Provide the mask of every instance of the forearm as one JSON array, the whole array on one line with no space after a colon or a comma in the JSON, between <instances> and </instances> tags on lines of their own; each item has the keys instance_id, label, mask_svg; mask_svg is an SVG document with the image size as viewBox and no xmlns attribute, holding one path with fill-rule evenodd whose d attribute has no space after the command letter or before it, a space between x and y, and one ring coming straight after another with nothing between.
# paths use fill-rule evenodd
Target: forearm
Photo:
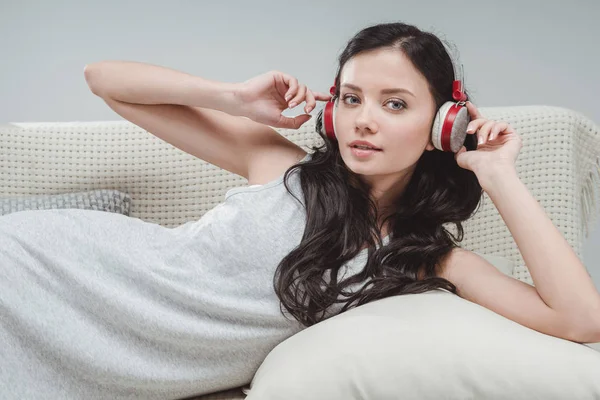
<instances>
[{"instance_id":1,"label":"forearm","mask_svg":"<svg viewBox=\"0 0 600 400\"><path fill-rule=\"evenodd\" d=\"M596 289L585 267L569 244L519 178L516 172L503 170L489 176L484 188L505 222L513 237L529 270L539 295L549 307L570 316L583 319L593 317L596 321L600 320L597 314L600 313L600 295Z\"/></svg>"},{"instance_id":2,"label":"forearm","mask_svg":"<svg viewBox=\"0 0 600 400\"><path fill-rule=\"evenodd\" d=\"M235 92L238 84L213 81L172 69L151 64L129 61L102 61L86 65L84 72L85 78L92 92L101 97L109 97L120 101L137 104L173 104L193 106L214 109L235 114Z\"/></svg>"}]
</instances>

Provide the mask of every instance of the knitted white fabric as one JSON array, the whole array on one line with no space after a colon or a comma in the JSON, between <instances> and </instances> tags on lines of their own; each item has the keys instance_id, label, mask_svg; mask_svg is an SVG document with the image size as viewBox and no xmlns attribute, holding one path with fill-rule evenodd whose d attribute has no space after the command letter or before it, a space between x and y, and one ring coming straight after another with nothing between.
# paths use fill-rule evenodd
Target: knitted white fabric
<instances>
[{"instance_id":1,"label":"knitted white fabric","mask_svg":"<svg viewBox=\"0 0 600 400\"><path fill-rule=\"evenodd\" d=\"M200 218L205 212L223 201L225 192L230 188L248 184L244 178L218 168L180 150L128 121L100 121L96 122L47 122L0 126L0 197L77 192L99 189L116 189L131 194L132 200L130 216L172 227ZM517 170L521 179L580 257L583 244L598 216L598 201L600 189L600 128L581 114L564 108L544 106L480 107L486 118L509 121L523 139L523 147L517 161ZM476 252L508 258L515 263L514 277L528 283L533 283L510 233L490 199L485 194L482 207L474 217L464 223L465 238L461 246ZM309 146L323 141L315 132L314 118L298 130L277 129L281 134L308 151Z\"/></svg>"}]
</instances>

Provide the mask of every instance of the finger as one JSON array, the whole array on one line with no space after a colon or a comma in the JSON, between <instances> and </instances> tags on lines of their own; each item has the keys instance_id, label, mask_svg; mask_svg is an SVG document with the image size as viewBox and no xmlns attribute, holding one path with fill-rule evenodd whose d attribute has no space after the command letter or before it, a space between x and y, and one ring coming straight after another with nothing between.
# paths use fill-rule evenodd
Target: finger
<instances>
[{"instance_id":1,"label":"finger","mask_svg":"<svg viewBox=\"0 0 600 400\"><path fill-rule=\"evenodd\" d=\"M483 116L479 111L475 105L469 101L467 101L466 104L467 109L472 120L483 118Z\"/></svg>"},{"instance_id":2,"label":"finger","mask_svg":"<svg viewBox=\"0 0 600 400\"><path fill-rule=\"evenodd\" d=\"M316 100L323 101L329 101L331 100L333 96L332 95L328 93L318 92L312 92L314 95Z\"/></svg>"},{"instance_id":3,"label":"finger","mask_svg":"<svg viewBox=\"0 0 600 400\"><path fill-rule=\"evenodd\" d=\"M295 117L287 117L280 115L279 119L274 126L276 127L288 129L297 129L303 124L309 120L313 115L303 114Z\"/></svg>"},{"instance_id":4,"label":"finger","mask_svg":"<svg viewBox=\"0 0 600 400\"><path fill-rule=\"evenodd\" d=\"M471 120L467 126L467 132L468 134L472 134L474 133L484 125L488 120L484 118L479 118L481 119Z\"/></svg>"},{"instance_id":5,"label":"finger","mask_svg":"<svg viewBox=\"0 0 600 400\"><path fill-rule=\"evenodd\" d=\"M488 140L490 131L496 122L492 120L487 120L489 121L485 122L478 132L478 144L480 145L486 143Z\"/></svg>"},{"instance_id":6,"label":"finger","mask_svg":"<svg viewBox=\"0 0 600 400\"><path fill-rule=\"evenodd\" d=\"M306 102L305 111L306 113L310 113L314 108L316 106L316 102L315 97L311 90L307 89L306 96Z\"/></svg>"},{"instance_id":7,"label":"finger","mask_svg":"<svg viewBox=\"0 0 600 400\"><path fill-rule=\"evenodd\" d=\"M293 108L299 104L304 100L307 88L306 89L306 85L302 84L300 84L297 91L296 95L290 100L289 105L290 108Z\"/></svg>"},{"instance_id":8,"label":"finger","mask_svg":"<svg viewBox=\"0 0 600 400\"><path fill-rule=\"evenodd\" d=\"M286 102L293 97L298 89L298 83L297 79L289 75L283 73L284 81L288 86L289 88L284 97L286 101Z\"/></svg>"},{"instance_id":9,"label":"finger","mask_svg":"<svg viewBox=\"0 0 600 400\"><path fill-rule=\"evenodd\" d=\"M490 131L489 140L493 140L502 132L508 128L508 123L504 122L499 122L494 125Z\"/></svg>"}]
</instances>

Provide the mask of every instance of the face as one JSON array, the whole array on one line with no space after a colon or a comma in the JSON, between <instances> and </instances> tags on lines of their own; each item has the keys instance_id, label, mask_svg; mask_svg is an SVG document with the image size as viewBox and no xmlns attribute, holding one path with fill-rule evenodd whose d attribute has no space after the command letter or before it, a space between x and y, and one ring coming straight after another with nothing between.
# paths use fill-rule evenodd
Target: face
<instances>
[{"instance_id":1,"label":"face","mask_svg":"<svg viewBox=\"0 0 600 400\"><path fill-rule=\"evenodd\" d=\"M431 127L436 110L434 97L430 94L427 81L402 52L396 49L378 49L355 56L344 65L340 77L340 96L336 103L335 128L341 155L348 168L358 175L374 189L383 194L405 184L414 167L424 151L434 149L431 139ZM361 158L353 154L350 143L356 140L366 140L382 150ZM387 93L381 91L394 88L402 91Z\"/></svg>"}]
</instances>

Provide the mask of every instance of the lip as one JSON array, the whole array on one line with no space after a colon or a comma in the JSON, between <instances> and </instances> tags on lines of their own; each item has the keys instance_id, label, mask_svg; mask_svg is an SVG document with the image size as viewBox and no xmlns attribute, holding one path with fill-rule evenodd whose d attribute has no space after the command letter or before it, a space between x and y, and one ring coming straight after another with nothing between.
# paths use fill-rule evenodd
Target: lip
<instances>
[{"instance_id":1,"label":"lip","mask_svg":"<svg viewBox=\"0 0 600 400\"><path fill-rule=\"evenodd\" d=\"M370 147L376 150L380 150L381 151L382 149L367 141L361 140L357 140L352 142L348 145L351 147L358 145L362 145Z\"/></svg>"},{"instance_id":2,"label":"lip","mask_svg":"<svg viewBox=\"0 0 600 400\"><path fill-rule=\"evenodd\" d=\"M378 153L382 151L380 150L363 150L353 147L351 147L351 153L356 157L363 158L367 158L377 154Z\"/></svg>"}]
</instances>

